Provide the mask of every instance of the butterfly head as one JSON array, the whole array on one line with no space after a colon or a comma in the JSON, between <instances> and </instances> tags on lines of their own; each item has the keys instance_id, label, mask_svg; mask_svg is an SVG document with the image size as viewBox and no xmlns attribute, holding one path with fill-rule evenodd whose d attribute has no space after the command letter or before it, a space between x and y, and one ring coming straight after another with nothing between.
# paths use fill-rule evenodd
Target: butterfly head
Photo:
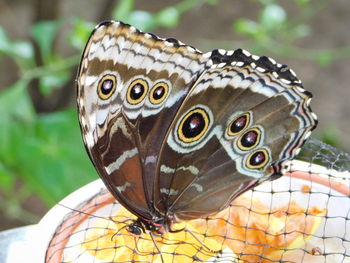
<instances>
[{"instance_id":1,"label":"butterfly head","mask_svg":"<svg viewBox=\"0 0 350 263\"><path fill-rule=\"evenodd\" d=\"M139 236L145 233L151 233L157 235L162 235L170 231L171 233L170 225L171 227L172 221L170 218L164 217L158 217L151 220L150 220L139 218L137 220L133 220L126 228L129 233L134 236Z\"/></svg>"}]
</instances>

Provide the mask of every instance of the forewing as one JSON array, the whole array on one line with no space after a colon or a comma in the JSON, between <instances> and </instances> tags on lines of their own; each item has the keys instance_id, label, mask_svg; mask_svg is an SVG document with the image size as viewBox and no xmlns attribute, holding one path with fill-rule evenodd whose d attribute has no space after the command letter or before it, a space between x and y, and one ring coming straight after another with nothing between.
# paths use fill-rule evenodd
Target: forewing
<instances>
[{"instance_id":1,"label":"forewing","mask_svg":"<svg viewBox=\"0 0 350 263\"><path fill-rule=\"evenodd\" d=\"M213 51L211 55L214 65L203 73L190 91L178 112L168 133L161 152L155 190L155 201L159 210L164 210L180 219L189 219L206 216L217 212L227 206L233 198L254 185L280 173L282 162L295 156L317 122L309 106L311 94L305 91L293 72L285 67L265 57L251 56L247 51L238 50L225 52Z\"/></svg>"},{"instance_id":2,"label":"forewing","mask_svg":"<svg viewBox=\"0 0 350 263\"><path fill-rule=\"evenodd\" d=\"M109 189L116 198L133 213L146 219L152 219L152 197L156 165L161 145L168 128L188 91L198 77L208 65L208 60L198 50L172 39L161 39L151 34L141 32L133 27L119 22L105 22L96 27L87 44L82 59L78 77L78 103L79 117L84 141L88 152L99 174Z\"/></svg>"}]
</instances>

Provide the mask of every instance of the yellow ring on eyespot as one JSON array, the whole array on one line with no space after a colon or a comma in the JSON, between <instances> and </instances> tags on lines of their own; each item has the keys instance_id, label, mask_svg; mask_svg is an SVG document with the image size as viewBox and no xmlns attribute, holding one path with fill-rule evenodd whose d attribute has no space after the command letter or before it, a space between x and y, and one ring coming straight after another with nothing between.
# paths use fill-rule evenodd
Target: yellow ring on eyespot
<instances>
[{"instance_id":1,"label":"yellow ring on eyespot","mask_svg":"<svg viewBox=\"0 0 350 263\"><path fill-rule=\"evenodd\" d=\"M132 81L128 88L127 95L127 100L129 104L135 105L141 102L145 97L148 91L148 88L149 86L146 80L140 78L138 79L134 79L136 80ZM132 89L136 84L140 84L144 87L144 91L140 98L136 99L136 100L132 98L130 94Z\"/></svg>"},{"instance_id":2,"label":"yellow ring on eyespot","mask_svg":"<svg viewBox=\"0 0 350 263\"><path fill-rule=\"evenodd\" d=\"M261 131L259 128L251 128L247 130L238 138L237 143L238 148L243 151L247 151L252 149L258 145L260 141L262 132ZM257 134L256 142L251 146L249 147L245 147L244 144L243 146L241 141L244 135L252 131L255 131Z\"/></svg>"},{"instance_id":3,"label":"yellow ring on eyespot","mask_svg":"<svg viewBox=\"0 0 350 263\"><path fill-rule=\"evenodd\" d=\"M250 169L259 169L265 166L268 162L270 158L269 155L268 151L266 149L262 148L263 149L258 149L250 153L247 159L246 160L246 167ZM250 161L254 154L258 152L263 152L264 156L265 156L265 160L260 164L255 166L250 164Z\"/></svg>"},{"instance_id":4,"label":"yellow ring on eyespot","mask_svg":"<svg viewBox=\"0 0 350 263\"><path fill-rule=\"evenodd\" d=\"M105 100L111 97L114 92L116 89L116 77L114 75L110 74L106 74L101 78L99 82L97 92L98 90L98 95L100 99ZM104 94L102 91L102 86L105 80L111 80L113 84L113 86L111 90L108 94Z\"/></svg>"},{"instance_id":5,"label":"yellow ring on eyespot","mask_svg":"<svg viewBox=\"0 0 350 263\"><path fill-rule=\"evenodd\" d=\"M250 123L250 113L248 112L243 114L242 114L236 118L232 121L231 122L229 125L227 129L227 134L230 136L235 136L239 134L245 129L247 128L247 127ZM245 125L240 131L235 133L236 132L232 132L230 128L233 123L239 119L240 118L245 116L246 117L246 121Z\"/></svg>"},{"instance_id":6,"label":"yellow ring on eyespot","mask_svg":"<svg viewBox=\"0 0 350 263\"><path fill-rule=\"evenodd\" d=\"M205 133L208 129L209 125L209 118L208 114L204 109L200 108L195 108L195 109L187 113L182 119L178 128L177 134L178 132L178 138L182 141L186 143L189 143L194 142L200 139ZM189 138L184 135L182 131L183 126L188 117L196 113L200 114L203 118L204 122L204 127L202 131L197 135L195 137Z\"/></svg>"},{"instance_id":7,"label":"yellow ring on eyespot","mask_svg":"<svg viewBox=\"0 0 350 263\"><path fill-rule=\"evenodd\" d=\"M159 104L163 102L167 96L169 91L169 85L167 83L163 82L160 82L153 86L150 92L150 96L149 98L151 103L154 104ZM154 93L157 88L161 86L163 86L165 90L165 91L164 95L160 98L158 99L154 99L153 96Z\"/></svg>"}]
</instances>

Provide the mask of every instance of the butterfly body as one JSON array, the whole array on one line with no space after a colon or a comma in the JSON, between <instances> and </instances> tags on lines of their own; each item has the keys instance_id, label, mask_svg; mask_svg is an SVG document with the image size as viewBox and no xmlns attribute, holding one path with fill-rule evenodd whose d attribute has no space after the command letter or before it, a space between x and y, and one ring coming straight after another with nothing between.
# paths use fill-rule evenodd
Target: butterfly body
<instances>
[{"instance_id":1,"label":"butterfly body","mask_svg":"<svg viewBox=\"0 0 350 263\"><path fill-rule=\"evenodd\" d=\"M214 214L225 208L238 195L263 181L280 176L284 161L293 158L318 123L309 106L311 94L303 89L302 84L290 69L266 57L258 57L240 49L233 51L215 50L205 54L174 39L161 39L154 35L142 32L126 24L111 21L100 24L93 32L84 51L78 75L78 111L84 142L90 157L105 184L117 200L140 219L136 226L158 233L172 230L172 225L178 221L199 218Z\"/></svg>"}]
</instances>

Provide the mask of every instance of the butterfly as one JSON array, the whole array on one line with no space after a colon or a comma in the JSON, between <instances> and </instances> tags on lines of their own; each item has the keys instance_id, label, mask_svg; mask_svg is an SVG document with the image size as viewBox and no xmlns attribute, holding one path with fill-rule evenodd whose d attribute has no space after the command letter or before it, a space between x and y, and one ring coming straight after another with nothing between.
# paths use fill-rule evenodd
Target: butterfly
<instances>
[{"instance_id":1,"label":"butterfly","mask_svg":"<svg viewBox=\"0 0 350 263\"><path fill-rule=\"evenodd\" d=\"M130 25L114 21L107 21L98 25L91 34L83 53L77 79L77 99L79 120L85 147L98 173L113 196L139 219L128 226L130 232L136 234L146 231L159 234L171 231L174 223L213 215L227 207L231 201L244 192L265 181L275 179L282 175L284 161L291 159L299 153L301 147L317 124L317 118L310 108L311 93L304 89L301 82L292 70L268 57L252 55L243 49L228 51L219 49L204 53L173 38L164 39L150 33L144 33Z\"/></svg>"}]
</instances>

